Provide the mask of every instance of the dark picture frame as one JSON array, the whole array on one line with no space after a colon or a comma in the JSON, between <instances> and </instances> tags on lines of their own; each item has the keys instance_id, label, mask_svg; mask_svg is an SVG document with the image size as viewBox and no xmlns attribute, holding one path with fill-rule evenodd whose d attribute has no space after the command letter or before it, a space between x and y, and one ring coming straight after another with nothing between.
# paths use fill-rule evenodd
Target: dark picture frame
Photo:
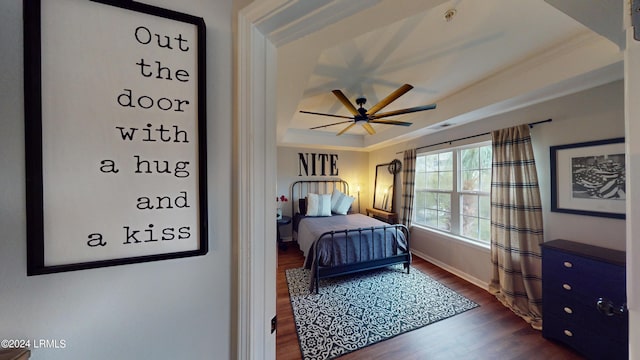
<instances>
[{"instance_id":1,"label":"dark picture frame","mask_svg":"<svg viewBox=\"0 0 640 360\"><path fill-rule=\"evenodd\" d=\"M208 252L206 124L206 25L202 18L129 0L54 1L24 0L24 48L27 244L27 276L204 255Z\"/></svg>"},{"instance_id":2,"label":"dark picture frame","mask_svg":"<svg viewBox=\"0 0 640 360\"><path fill-rule=\"evenodd\" d=\"M571 214L621 219L625 219L626 183L624 137L554 146L550 147L551 189L551 211Z\"/></svg>"}]
</instances>

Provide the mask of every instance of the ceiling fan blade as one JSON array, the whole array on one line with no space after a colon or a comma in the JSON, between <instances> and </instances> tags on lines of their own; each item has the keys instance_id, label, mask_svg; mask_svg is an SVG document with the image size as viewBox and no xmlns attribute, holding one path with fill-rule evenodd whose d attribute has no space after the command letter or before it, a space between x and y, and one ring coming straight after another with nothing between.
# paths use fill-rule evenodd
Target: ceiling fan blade
<instances>
[{"instance_id":1,"label":"ceiling fan blade","mask_svg":"<svg viewBox=\"0 0 640 360\"><path fill-rule=\"evenodd\" d=\"M382 100L367 111L367 115L373 115L407 92L414 87L408 84L404 84L399 88Z\"/></svg>"},{"instance_id":2,"label":"ceiling fan blade","mask_svg":"<svg viewBox=\"0 0 640 360\"><path fill-rule=\"evenodd\" d=\"M367 122L363 122L362 125L364 128L369 134L370 135L374 135L376 133L372 126Z\"/></svg>"},{"instance_id":3,"label":"ceiling fan blade","mask_svg":"<svg viewBox=\"0 0 640 360\"><path fill-rule=\"evenodd\" d=\"M413 124L409 122L396 121L394 120L373 120L369 122L372 123L377 123L393 125L409 126Z\"/></svg>"},{"instance_id":4,"label":"ceiling fan blade","mask_svg":"<svg viewBox=\"0 0 640 360\"><path fill-rule=\"evenodd\" d=\"M349 125L345 128L336 134L336 136L342 135L344 133L349 130L349 129L355 125L355 122L353 122L353 123Z\"/></svg>"},{"instance_id":5,"label":"ceiling fan blade","mask_svg":"<svg viewBox=\"0 0 640 360\"><path fill-rule=\"evenodd\" d=\"M303 110L299 111L302 113L309 114L318 115L335 117L349 119L353 119L352 117L348 116L339 115L323 113L314 112L306 111L301 111Z\"/></svg>"},{"instance_id":6,"label":"ceiling fan blade","mask_svg":"<svg viewBox=\"0 0 640 360\"><path fill-rule=\"evenodd\" d=\"M310 128L308 129L316 129L323 128L340 124L346 123L353 122L353 120L348 120L350 121L345 121L329 124L318 126Z\"/></svg>"},{"instance_id":7,"label":"ceiling fan blade","mask_svg":"<svg viewBox=\"0 0 640 360\"><path fill-rule=\"evenodd\" d=\"M434 109L436 108L436 104L429 104L431 105L427 105L410 108L393 111L378 114L372 117L373 119L374 120L390 116L398 115L416 112Z\"/></svg>"},{"instance_id":8,"label":"ceiling fan blade","mask_svg":"<svg viewBox=\"0 0 640 360\"><path fill-rule=\"evenodd\" d=\"M332 90L332 92L338 99L349 111L349 112L355 116L359 115L359 113L355 107L349 100L342 92L341 90Z\"/></svg>"}]
</instances>

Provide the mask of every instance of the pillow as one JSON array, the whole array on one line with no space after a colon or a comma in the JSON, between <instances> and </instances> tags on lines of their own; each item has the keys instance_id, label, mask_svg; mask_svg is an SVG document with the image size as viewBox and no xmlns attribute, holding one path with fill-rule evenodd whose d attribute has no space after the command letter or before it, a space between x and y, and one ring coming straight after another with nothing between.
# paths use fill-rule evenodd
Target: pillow
<instances>
[{"instance_id":1,"label":"pillow","mask_svg":"<svg viewBox=\"0 0 640 360\"><path fill-rule=\"evenodd\" d=\"M337 214L346 215L355 199L356 198L345 194L339 190L335 189L332 194L331 199L331 211Z\"/></svg>"},{"instance_id":2,"label":"pillow","mask_svg":"<svg viewBox=\"0 0 640 360\"><path fill-rule=\"evenodd\" d=\"M302 214L306 214L307 210L307 200L306 198L303 198L299 199L299 213Z\"/></svg>"},{"instance_id":3,"label":"pillow","mask_svg":"<svg viewBox=\"0 0 640 360\"><path fill-rule=\"evenodd\" d=\"M307 196L307 209L306 216L331 216L331 194L319 194L309 193Z\"/></svg>"}]
</instances>

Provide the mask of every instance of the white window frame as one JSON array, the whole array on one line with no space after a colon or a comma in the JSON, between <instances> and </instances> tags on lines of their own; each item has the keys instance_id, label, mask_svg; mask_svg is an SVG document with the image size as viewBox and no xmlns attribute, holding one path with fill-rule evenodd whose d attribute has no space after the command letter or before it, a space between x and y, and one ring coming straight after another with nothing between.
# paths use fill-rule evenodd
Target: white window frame
<instances>
[{"instance_id":1,"label":"white window frame","mask_svg":"<svg viewBox=\"0 0 640 360\"><path fill-rule=\"evenodd\" d=\"M479 148L485 146L491 146L491 141L488 140L452 147L418 153L417 157L448 152L452 152L453 172L452 176L453 188L451 191L437 190L428 190L432 193L444 193L451 194L451 230L445 230L425 224L416 218L418 212L415 203L418 200L417 191L423 190L416 186L414 190L414 207L412 225L416 226L467 242L470 242L484 246L489 246L491 242L483 240L467 237L462 234L462 220L461 207L462 195L476 195L485 196L490 199L490 191L476 191L462 190L462 166L460 156L462 150L472 148ZM417 177L418 172L414 173Z\"/></svg>"}]
</instances>

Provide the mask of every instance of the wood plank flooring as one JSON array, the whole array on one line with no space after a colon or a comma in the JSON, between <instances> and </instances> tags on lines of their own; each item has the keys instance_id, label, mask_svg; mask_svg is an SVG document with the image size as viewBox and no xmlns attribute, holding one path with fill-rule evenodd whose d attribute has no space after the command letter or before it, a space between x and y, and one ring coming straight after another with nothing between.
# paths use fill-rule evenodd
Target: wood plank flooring
<instances>
[{"instance_id":1,"label":"wood plank flooring","mask_svg":"<svg viewBox=\"0 0 640 360\"><path fill-rule=\"evenodd\" d=\"M583 358L567 347L543 338L540 331L534 330L527 323L507 309L488 292L414 255L412 265L450 288L478 303L480 307L410 332L406 333L346 355L339 359L404 359L435 359L519 359L570 360ZM300 360L301 356L285 275L285 269L302 267L304 259L302 253L295 244L290 244L287 250L279 250L277 278L277 311L278 323L276 341L277 350L276 355L277 360Z\"/></svg>"}]
</instances>

